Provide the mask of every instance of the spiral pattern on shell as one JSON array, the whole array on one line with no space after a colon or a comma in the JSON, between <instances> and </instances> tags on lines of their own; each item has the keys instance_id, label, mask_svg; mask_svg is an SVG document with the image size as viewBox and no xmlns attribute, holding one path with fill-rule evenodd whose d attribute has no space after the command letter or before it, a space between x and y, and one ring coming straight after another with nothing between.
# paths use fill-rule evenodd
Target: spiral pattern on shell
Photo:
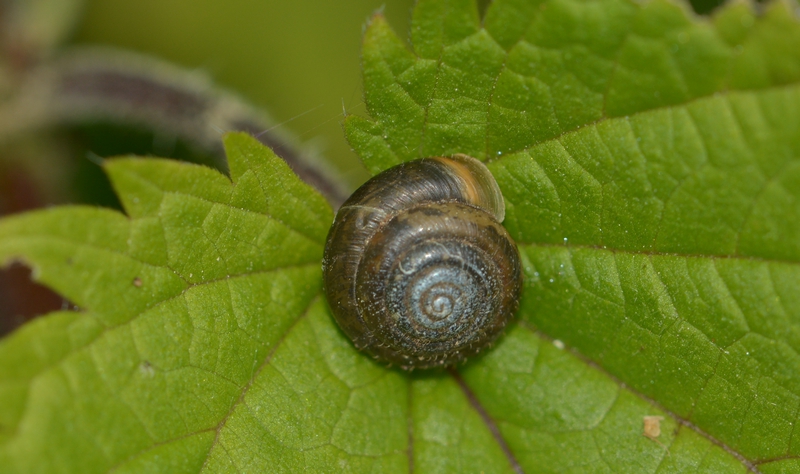
<instances>
[{"instance_id":1,"label":"spiral pattern on shell","mask_svg":"<svg viewBox=\"0 0 800 474\"><path fill-rule=\"evenodd\" d=\"M412 161L387 170L368 181L347 200L339 210L329 233L323 261L325 292L335 319L357 348L368 352L378 359L408 369L453 365L478 352L495 340L517 309L521 283L519 254L515 244L501 224L504 214L502 195L492 175L483 164L471 157L459 155L450 158L438 157Z\"/></svg>"}]
</instances>

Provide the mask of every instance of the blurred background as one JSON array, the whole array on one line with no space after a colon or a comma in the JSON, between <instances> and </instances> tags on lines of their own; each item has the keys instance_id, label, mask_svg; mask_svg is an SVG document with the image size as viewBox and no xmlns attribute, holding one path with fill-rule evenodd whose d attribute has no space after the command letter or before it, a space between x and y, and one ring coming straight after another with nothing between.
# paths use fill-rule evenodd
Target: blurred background
<instances>
[{"instance_id":1,"label":"blurred background","mask_svg":"<svg viewBox=\"0 0 800 474\"><path fill-rule=\"evenodd\" d=\"M381 10L401 37L406 38L413 0L225 0L0 0L0 216L63 203L79 203L120 207L99 166L104 157L130 153L183 159L225 169L217 142L224 131L236 128L259 134L263 141L299 160L296 169L303 177L303 169L322 174L341 186L330 195L354 189L368 175L345 141L341 126L344 112L366 115L361 93L359 60L361 33L370 15ZM0 337L36 315L73 306L48 290L31 282L29 270L18 263L0 271ZM710 12L720 0L696 0L692 6L698 13ZM478 2L484 10L489 0Z\"/></svg>"}]
</instances>

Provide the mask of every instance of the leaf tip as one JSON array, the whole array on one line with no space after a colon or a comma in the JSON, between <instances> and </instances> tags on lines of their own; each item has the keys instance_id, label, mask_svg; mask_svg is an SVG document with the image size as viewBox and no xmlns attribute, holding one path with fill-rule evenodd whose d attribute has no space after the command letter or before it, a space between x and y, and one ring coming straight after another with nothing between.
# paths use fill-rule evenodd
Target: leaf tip
<instances>
[{"instance_id":1,"label":"leaf tip","mask_svg":"<svg viewBox=\"0 0 800 474\"><path fill-rule=\"evenodd\" d=\"M363 35L363 42L366 43L379 39L387 34L394 34L382 10L382 9L374 12L365 25Z\"/></svg>"},{"instance_id":2,"label":"leaf tip","mask_svg":"<svg viewBox=\"0 0 800 474\"><path fill-rule=\"evenodd\" d=\"M239 146L247 144L252 145L256 143L260 144L260 142L253 136L249 133L241 131L230 131L223 134L222 139L224 145L226 149L230 146Z\"/></svg>"},{"instance_id":3,"label":"leaf tip","mask_svg":"<svg viewBox=\"0 0 800 474\"><path fill-rule=\"evenodd\" d=\"M377 22L381 22L386 23L387 21L385 17L384 11L384 7L382 6L374 11L367 22L366 26L368 27L372 26L373 23Z\"/></svg>"}]
</instances>

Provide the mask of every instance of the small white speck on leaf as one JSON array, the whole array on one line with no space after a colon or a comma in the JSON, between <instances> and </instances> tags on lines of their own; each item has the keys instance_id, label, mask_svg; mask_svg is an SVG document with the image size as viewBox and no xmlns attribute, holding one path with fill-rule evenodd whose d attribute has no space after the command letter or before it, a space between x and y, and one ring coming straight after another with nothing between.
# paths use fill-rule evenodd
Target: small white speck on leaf
<instances>
[{"instance_id":1,"label":"small white speck on leaf","mask_svg":"<svg viewBox=\"0 0 800 474\"><path fill-rule=\"evenodd\" d=\"M557 349L562 350L565 348L565 344L560 340L556 339L552 342Z\"/></svg>"},{"instance_id":2,"label":"small white speck on leaf","mask_svg":"<svg viewBox=\"0 0 800 474\"><path fill-rule=\"evenodd\" d=\"M141 362L139 368L141 373L143 377L151 378L155 376L155 369L149 361L146 360Z\"/></svg>"}]
</instances>

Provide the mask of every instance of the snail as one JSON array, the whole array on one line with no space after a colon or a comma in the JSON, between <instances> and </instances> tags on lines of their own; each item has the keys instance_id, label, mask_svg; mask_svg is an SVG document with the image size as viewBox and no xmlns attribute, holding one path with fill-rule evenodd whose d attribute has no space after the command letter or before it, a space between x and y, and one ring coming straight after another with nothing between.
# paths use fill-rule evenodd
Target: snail
<instances>
[{"instance_id":1,"label":"snail","mask_svg":"<svg viewBox=\"0 0 800 474\"><path fill-rule=\"evenodd\" d=\"M517 309L522 282L519 252L512 238L501 224L505 211L504 201L496 181L483 163L466 155L418 159L393 167L375 176L358 189L339 209L328 235L323 258L324 289L334 318L356 347L381 361L408 369L452 366L481 351L498 337Z\"/></svg>"}]
</instances>

